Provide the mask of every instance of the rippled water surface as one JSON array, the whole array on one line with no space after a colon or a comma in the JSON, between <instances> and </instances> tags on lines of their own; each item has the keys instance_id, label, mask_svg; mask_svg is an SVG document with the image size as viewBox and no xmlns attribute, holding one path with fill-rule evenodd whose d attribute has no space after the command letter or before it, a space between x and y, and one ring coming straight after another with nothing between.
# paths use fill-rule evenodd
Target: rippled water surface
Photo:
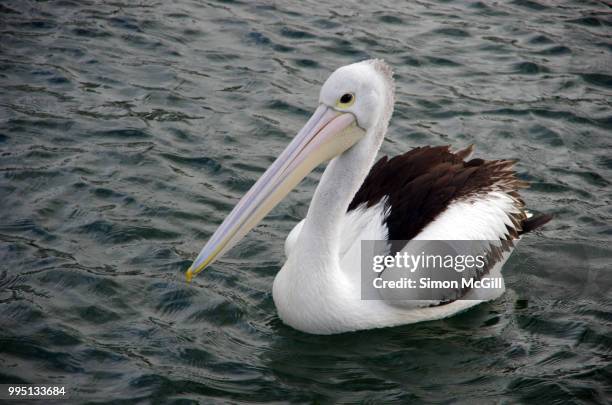
<instances>
[{"instance_id":1,"label":"rippled water surface","mask_svg":"<svg viewBox=\"0 0 612 405\"><path fill-rule=\"evenodd\" d=\"M64 383L84 402L169 402L182 400L236 402L463 402L602 403L612 398L611 194L612 8L603 1L554 1L550 0L365 2L335 1L41 1L14 0L0 2L0 378L1 382ZM292 226L304 216L321 170L308 177L254 232L189 286L182 273L232 206L280 152L313 111L321 83L335 67L371 57L385 58L395 69L399 101L382 152L393 155L422 144L476 145L478 158L519 158L518 171L533 186L522 194L532 210L555 214L554 222L524 239L505 269L509 290L502 298L446 320L328 337L304 335L280 323L271 296L272 279L283 262L283 241Z\"/></svg>"}]
</instances>

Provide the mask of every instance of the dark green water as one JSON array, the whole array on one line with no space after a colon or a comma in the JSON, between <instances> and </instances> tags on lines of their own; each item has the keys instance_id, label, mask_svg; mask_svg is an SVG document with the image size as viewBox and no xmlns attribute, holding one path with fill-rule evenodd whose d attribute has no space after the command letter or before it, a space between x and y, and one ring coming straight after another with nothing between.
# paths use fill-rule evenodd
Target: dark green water
<instances>
[{"instance_id":1,"label":"dark green water","mask_svg":"<svg viewBox=\"0 0 612 405\"><path fill-rule=\"evenodd\" d=\"M0 1L0 382L63 383L79 397L73 402L243 402L496 403L604 403L612 398L612 254L611 241L612 108L612 8L603 1L475 1L361 2L65 1L14 1ZM557 216L545 229L524 239L505 269L509 291L498 300L443 321L327 337L308 336L281 324L271 298L272 279L283 262L283 238L305 213L321 170L310 176L253 233L189 286L182 274L232 206L280 152L314 109L320 85L335 67L372 57L384 58L395 68L399 99L383 151L393 155L422 144L477 145L478 158L519 158L518 171L533 187L522 194L531 208Z\"/></svg>"}]
</instances>

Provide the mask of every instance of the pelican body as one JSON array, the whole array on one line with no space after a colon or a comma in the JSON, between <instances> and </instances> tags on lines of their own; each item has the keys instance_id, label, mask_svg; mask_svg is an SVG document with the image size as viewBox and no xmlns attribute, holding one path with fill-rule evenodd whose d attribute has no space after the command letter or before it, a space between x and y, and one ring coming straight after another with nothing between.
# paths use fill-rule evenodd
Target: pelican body
<instances>
[{"instance_id":1,"label":"pelican body","mask_svg":"<svg viewBox=\"0 0 612 405\"><path fill-rule=\"evenodd\" d=\"M329 334L399 325L448 317L484 301L497 298L504 291L503 287L489 291L469 290L448 300L432 302L361 299L360 254L362 240L495 240L507 242L510 247L486 268L487 275L501 277L501 268L520 236L548 222L550 216L529 217L517 190L526 185L516 178L512 161L469 159L472 147L452 153L448 147L421 147L390 159L385 156L373 164L383 140L394 108L394 83L391 69L381 60L368 60L338 68L327 80L320 91L319 104L313 115L284 151L238 203L209 240L187 272L188 280L210 265L241 239L310 172L320 164L330 160L317 187L305 218L290 232L285 243L286 261L274 280L272 292L278 314L284 323L303 332L318 334Z\"/></svg>"}]
</instances>

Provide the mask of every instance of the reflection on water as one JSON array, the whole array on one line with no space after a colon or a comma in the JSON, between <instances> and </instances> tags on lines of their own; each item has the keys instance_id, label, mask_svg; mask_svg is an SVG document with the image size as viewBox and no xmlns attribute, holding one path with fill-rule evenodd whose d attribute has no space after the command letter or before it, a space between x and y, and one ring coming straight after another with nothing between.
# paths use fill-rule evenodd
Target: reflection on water
<instances>
[{"instance_id":1,"label":"reflection on water","mask_svg":"<svg viewBox=\"0 0 612 405\"><path fill-rule=\"evenodd\" d=\"M612 305L610 294L610 128L611 56L609 8L603 2L526 0L496 3L467 0L364 4L349 2L149 2L47 1L8 1L0 3L0 171L0 378L1 382L64 383L90 401L200 400L326 402L454 401L603 402L609 396ZM520 158L519 175L533 184L523 195L533 210L555 213L554 223L523 241L505 270L509 291L501 298L444 321L327 337L304 335L280 323L271 298L271 282L283 259L283 238L305 213L320 171L307 178L252 234L190 286L181 274L232 206L279 153L314 108L320 84L335 67L369 57L384 58L395 68L399 99L383 152L394 155L422 144L477 145L478 158ZM557 292L560 300L541 295L540 291Z\"/></svg>"}]
</instances>

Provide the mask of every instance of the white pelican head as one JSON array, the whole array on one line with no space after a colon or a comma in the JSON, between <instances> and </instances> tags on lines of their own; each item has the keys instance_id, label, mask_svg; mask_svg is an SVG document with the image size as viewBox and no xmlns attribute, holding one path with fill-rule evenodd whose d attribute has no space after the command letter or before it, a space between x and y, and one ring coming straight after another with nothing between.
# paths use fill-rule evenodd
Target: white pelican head
<instances>
[{"instance_id":1,"label":"white pelican head","mask_svg":"<svg viewBox=\"0 0 612 405\"><path fill-rule=\"evenodd\" d=\"M211 264L239 241L307 175L320 164L343 153L358 143L368 139L375 155L384 134L393 109L394 99L394 89L391 69L381 60L368 60L339 68L327 79L320 91L319 106L302 129L270 167L239 202L208 241L186 274L188 280Z\"/></svg>"}]
</instances>

